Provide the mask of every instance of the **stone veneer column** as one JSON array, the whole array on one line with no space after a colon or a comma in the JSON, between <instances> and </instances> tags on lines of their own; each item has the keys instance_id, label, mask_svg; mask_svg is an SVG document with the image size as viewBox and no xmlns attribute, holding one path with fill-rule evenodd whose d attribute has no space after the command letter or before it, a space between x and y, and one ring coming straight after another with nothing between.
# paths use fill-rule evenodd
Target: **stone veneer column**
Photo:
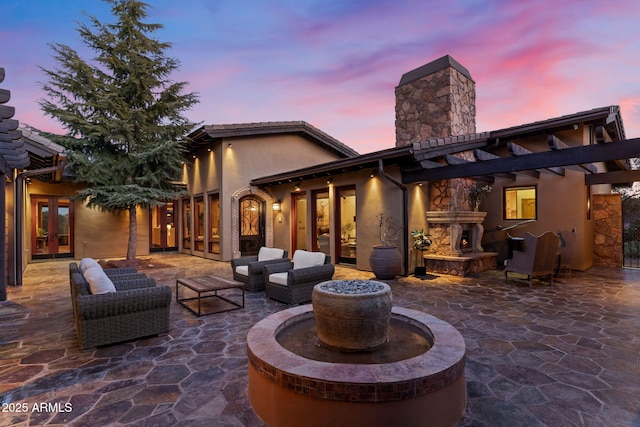
<instances>
[{"instance_id":1,"label":"stone veneer column","mask_svg":"<svg viewBox=\"0 0 640 427\"><path fill-rule=\"evenodd\" d=\"M467 69L448 55L402 75L399 85L395 88L396 100L396 145L401 146L434 138L441 138L475 133L476 129L475 84Z\"/></svg>"},{"instance_id":2,"label":"stone veneer column","mask_svg":"<svg viewBox=\"0 0 640 427\"><path fill-rule=\"evenodd\" d=\"M617 267L622 267L623 263L623 238L622 215L622 203L620 194L598 194L592 196L593 210L592 214L594 235L594 264L598 266Z\"/></svg>"}]
</instances>

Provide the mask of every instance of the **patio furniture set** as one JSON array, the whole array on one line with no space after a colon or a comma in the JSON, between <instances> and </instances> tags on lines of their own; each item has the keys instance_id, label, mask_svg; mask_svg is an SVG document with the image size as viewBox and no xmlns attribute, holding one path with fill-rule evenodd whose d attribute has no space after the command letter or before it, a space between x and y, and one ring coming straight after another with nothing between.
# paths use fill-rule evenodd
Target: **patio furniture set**
<instances>
[{"instance_id":1,"label":"patio furniture set","mask_svg":"<svg viewBox=\"0 0 640 427\"><path fill-rule=\"evenodd\" d=\"M80 349L86 350L105 345L155 335L163 335L169 333L169 318L171 298L170 286L156 286L156 281L133 268L119 268L103 269L97 261L85 257L79 263L73 262L69 264L70 289L76 333ZM286 250L272 248L261 248L257 256L239 258L232 261L234 280L215 275L177 279L175 293L177 302L199 316L244 308L244 291L257 292L265 290L269 297L290 304L298 304L310 301L313 285L332 278L334 269L329 256L319 252L296 251L292 260L288 259Z\"/></svg>"}]
</instances>

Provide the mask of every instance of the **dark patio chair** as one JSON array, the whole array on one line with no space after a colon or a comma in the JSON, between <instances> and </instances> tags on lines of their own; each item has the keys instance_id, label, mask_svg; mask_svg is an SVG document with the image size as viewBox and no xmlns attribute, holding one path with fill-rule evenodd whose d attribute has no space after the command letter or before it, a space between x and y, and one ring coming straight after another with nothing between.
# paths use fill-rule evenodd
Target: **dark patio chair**
<instances>
[{"instance_id":1,"label":"dark patio chair","mask_svg":"<svg viewBox=\"0 0 640 427\"><path fill-rule=\"evenodd\" d=\"M249 292L258 292L265 289L265 280L263 274L263 266L277 262L288 261L288 252L284 249L261 247L257 256L250 256L233 259L231 262L234 280L239 281L245 284L245 290Z\"/></svg>"},{"instance_id":2,"label":"dark patio chair","mask_svg":"<svg viewBox=\"0 0 640 427\"><path fill-rule=\"evenodd\" d=\"M266 291L266 295L273 299L292 305L304 303L311 301L313 287L318 283L332 279L335 269L331 261L331 257L321 252L310 252L302 250L296 250L292 261L271 264L264 267L264 272Z\"/></svg>"},{"instance_id":3,"label":"dark patio chair","mask_svg":"<svg viewBox=\"0 0 640 427\"><path fill-rule=\"evenodd\" d=\"M524 247L522 251L513 250L513 258L505 261L505 282L507 281L509 272L514 272L528 275L529 286L532 286L532 280L534 276L549 277L550 284L553 284L553 278L560 239L557 235L551 232L546 232L538 237L530 233L526 233L524 240Z\"/></svg>"}]
</instances>

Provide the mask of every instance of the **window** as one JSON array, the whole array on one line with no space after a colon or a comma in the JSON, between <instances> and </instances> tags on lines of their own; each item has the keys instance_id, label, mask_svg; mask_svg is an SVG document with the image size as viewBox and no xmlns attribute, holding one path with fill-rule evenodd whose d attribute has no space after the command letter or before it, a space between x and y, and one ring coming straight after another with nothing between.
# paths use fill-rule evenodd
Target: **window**
<instances>
[{"instance_id":1,"label":"window","mask_svg":"<svg viewBox=\"0 0 640 427\"><path fill-rule=\"evenodd\" d=\"M505 219L536 219L537 215L536 203L537 195L537 190L535 186L529 186L525 187L520 187L504 188L504 213Z\"/></svg>"},{"instance_id":2,"label":"window","mask_svg":"<svg viewBox=\"0 0 640 427\"><path fill-rule=\"evenodd\" d=\"M328 255L330 252L330 222L329 199L329 192L326 190L317 190L312 192L312 215L315 219L314 224L313 235L315 239L315 251L323 252Z\"/></svg>"}]
</instances>

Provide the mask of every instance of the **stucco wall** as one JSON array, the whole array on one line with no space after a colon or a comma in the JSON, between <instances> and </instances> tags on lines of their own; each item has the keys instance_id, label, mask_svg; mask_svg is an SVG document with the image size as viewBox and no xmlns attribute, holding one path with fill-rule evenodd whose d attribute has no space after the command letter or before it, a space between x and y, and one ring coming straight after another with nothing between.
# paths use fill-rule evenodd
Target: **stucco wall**
<instances>
[{"instance_id":1,"label":"stucco wall","mask_svg":"<svg viewBox=\"0 0 640 427\"><path fill-rule=\"evenodd\" d=\"M269 198L269 189L264 192L258 189L249 188L252 179L339 159L338 155L327 150L321 146L297 135L274 135L272 136L234 138L218 142L211 147L211 151L204 149L199 152L196 159L190 159L190 163L185 165L183 172L183 179L188 185L188 189L192 196L205 195L215 193L220 193L220 218L221 240L220 254L196 253L190 250L182 250L185 252L226 261L236 256L232 248L234 223L237 219L232 216L235 201L232 196L244 188L266 200L267 215L274 217L266 223L275 240L274 245L284 247L279 242L290 239L281 233L289 234L289 227L285 231L285 216L281 217L284 223L275 224L277 220L271 211L271 203L280 198L283 204L283 212L289 202L281 195L272 194ZM205 202L205 216L207 219L209 206ZM182 238L182 226L177 237Z\"/></svg>"},{"instance_id":2,"label":"stucco wall","mask_svg":"<svg viewBox=\"0 0 640 427\"><path fill-rule=\"evenodd\" d=\"M74 259L80 259L84 257L101 258L117 258L126 256L129 231L128 213L115 214L87 208L85 204L80 201L73 201L74 221L73 225L74 239ZM47 184L34 179L27 187L24 239L25 261L30 261L32 252L31 243L31 222L32 218L31 207L31 196L48 196L71 197L75 195L76 190L80 187L76 184ZM137 247L136 256L149 255L149 227L147 210L139 210L137 218L138 222Z\"/></svg>"}]
</instances>

